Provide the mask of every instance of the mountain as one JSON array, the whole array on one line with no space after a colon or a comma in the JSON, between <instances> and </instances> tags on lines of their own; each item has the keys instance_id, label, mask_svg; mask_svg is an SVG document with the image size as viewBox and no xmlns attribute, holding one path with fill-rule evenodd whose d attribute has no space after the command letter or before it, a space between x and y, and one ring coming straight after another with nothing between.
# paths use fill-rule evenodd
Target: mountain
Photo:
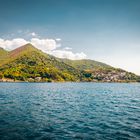
<instances>
[{"instance_id":1,"label":"mountain","mask_svg":"<svg viewBox=\"0 0 140 140\"><path fill-rule=\"evenodd\" d=\"M0 81L18 81L39 82L47 82L58 81L62 82L67 81L86 81L105 82L136 82L140 81L140 77L132 73L119 69L114 68L106 64L92 60L76 60L60 59L53 56L47 54L36 48L31 44L27 44L25 45L20 47L16 49L9 52L5 51L4 49L0 48Z\"/></svg>"},{"instance_id":2,"label":"mountain","mask_svg":"<svg viewBox=\"0 0 140 140\"><path fill-rule=\"evenodd\" d=\"M39 50L30 44L27 44L14 50L8 53L8 54L6 57L5 61L1 62L0 66L1 76L2 77L18 80L25 81L32 81L40 79L43 81L77 81L79 78L81 74L80 73L78 70L62 62L57 61L55 57L48 55Z\"/></svg>"},{"instance_id":3,"label":"mountain","mask_svg":"<svg viewBox=\"0 0 140 140\"><path fill-rule=\"evenodd\" d=\"M9 52L0 47L0 64L2 64L2 62L6 60L6 57L8 53Z\"/></svg>"},{"instance_id":4,"label":"mountain","mask_svg":"<svg viewBox=\"0 0 140 140\"><path fill-rule=\"evenodd\" d=\"M101 68L99 69L103 68L101 69L108 68L114 68L104 63L92 60L89 59L77 60L61 59L61 61L67 64L72 66L77 69L84 70L91 70L95 69L93 70Z\"/></svg>"},{"instance_id":5,"label":"mountain","mask_svg":"<svg viewBox=\"0 0 140 140\"><path fill-rule=\"evenodd\" d=\"M8 52L7 51L0 47L0 56L3 55L4 55Z\"/></svg>"},{"instance_id":6,"label":"mountain","mask_svg":"<svg viewBox=\"0 0 140 140\"><path fill-rule=\"evenodd\" d=\"M106 82L137 82L135 81L139 82L140 80L140 76L135 75L134 73L128 72L119 68L115 68L111 66L104 63L92 60L87 59L79 60L74 60L64 59L59 60L75 68L80 70L83 74L84 75L82 80L85 81Z\"/></svg>"}]
</instances>

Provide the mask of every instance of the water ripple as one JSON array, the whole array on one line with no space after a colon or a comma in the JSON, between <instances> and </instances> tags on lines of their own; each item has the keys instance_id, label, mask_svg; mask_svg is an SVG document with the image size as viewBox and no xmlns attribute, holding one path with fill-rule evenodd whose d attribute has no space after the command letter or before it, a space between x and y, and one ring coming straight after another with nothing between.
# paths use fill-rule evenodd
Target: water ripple
<instances>
[{"instance_id":1,"label":"water ripple","mask_svg":"<svg viewBox=\"0 0 140 140\"><path fill-rule=\"evenodd\" d=\"M76 140L133 140L140 140L140 84L117 84L109 83L111 84L103 83L0 83L0 140L26 140L30 139L37 140Z\"/></svg>"}]
</instances>

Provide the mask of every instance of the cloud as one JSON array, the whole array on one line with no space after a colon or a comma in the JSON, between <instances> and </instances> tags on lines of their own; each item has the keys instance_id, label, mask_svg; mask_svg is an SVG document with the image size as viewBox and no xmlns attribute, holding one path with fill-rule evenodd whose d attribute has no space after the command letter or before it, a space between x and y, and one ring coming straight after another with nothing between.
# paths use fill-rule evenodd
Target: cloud
<instances>
[{"instance_id":1,"label":"cloud","mask_svg":"<svg viewBox=\"0 0 140 140\"><path fill-rule=\"evenodd\" d=\"M61 41L61 39L59 38L54 39L57 41Z\"/></svg>"},{"instance_id":2,"label":"cloud","mask_svg":"<svg viewBox=\"0 0 140 140\"><path fill-rule=\"evenodd\" d=\"M21 38L18 38L10 40L5 40L0 38L0 47L1 47L7 50L12 50L18 47L26 44L29 43L29 42Z\"/></svg>"},{"instance_id":3,"label":"cloud","mask_svg":"<svg viewBox=\"0 0 140 140\"><path fill-rule=\"evenodd\" d=\"M35 32L33 32L28 29L26 30L18 30L17 33L13 34L15 35L19 34L17 35L19 36L24 36L26 38L37 37L41 37ZM11 38L12 36L13 32L11 35Z\"/></svg>"},{"instance_id":4,"label":"cloud","mask_svg":"<svg viewBox=\"0 0 140 140\"><path fill-rule=\"evenodd\" d=\"M60 50L55 50L48 52L48 53L55 56L59 58L65 58L74 60L85 59L87 58L86 54L82 52L80 53L73 53L72 51Z\"/></svg>"},{"instance_id":5,"label":"cloud","mask_svg":"<svg viewBox=\"0 0 140 140\"><path fill-rule=\"evenodd\" d=\"M64 50L71 50L73 49L69 47L65 47Z\"/></svg>"},{"instance_id":6,"label":"cloud","mask_svg":"<svg viewBox=\"0 0 140 140\"><path fill-rule=\"evenodd\" d=\"M38 36L34 31L33 33L32 31L31 36L35 37Z\"/></svg>"},{"instance_id":7,"label":"cloud","mask_svg":"<svg viewBox=\"0 0 140 140\"><path fill-rule=\"evenodd\" d=\"M28 43L30 43L39 49L41 49L43 51L50 51L56 49L57 47L56 41L52 39L45 39L33 38L29 41L26 40L21 38L18 38L10 40L5 40L0 38L0 47L1 47L7 50L12 50L19 47L20 46L24 45Z\"/></svg>"},{"instance_id":8,"label":"cloud","mask_svg":"<svg viewBox=\"0 0 140 140\"><path fill-rule=\"evenodd\" d=\"M46 39L32 38L30 42L30 43L43 51L50 51L56 49L57 47L56 41L53 39Z\"/></svg>"},{"instance_id":9,"label":"cloud","mask_svg":"<svg viewBox=\"0 0 140 140\"><path fill-rule=\"evenodd\" d=\"M40 37L37 33L33 32L30 32L28 29L27 31L23 32L25 36L32 37L36 38L34 37Z\"/></svg>"},{"instance_id":10,"label":"cloud","mask_svg":"<svg viewBox=\"0 0 140 140\"><path fill-rule=\"evenodd\" d=\"M54 56L61 58L65 58L75 60L81 59L85 59L87 56L83 52L79 53L73 53L71 50L70 52L71 48L67 47L61 49L59 48L61 45L60 43L55 40L57 39L47 39L31 38L30 40L26 40L22 38L17 38L9 40L5 40L0 38L0 47L1 47L7 50L12 50L17 48L28 43L30 43L36 47L44 52L48 53Z\"/></svg>"}]
</instances>

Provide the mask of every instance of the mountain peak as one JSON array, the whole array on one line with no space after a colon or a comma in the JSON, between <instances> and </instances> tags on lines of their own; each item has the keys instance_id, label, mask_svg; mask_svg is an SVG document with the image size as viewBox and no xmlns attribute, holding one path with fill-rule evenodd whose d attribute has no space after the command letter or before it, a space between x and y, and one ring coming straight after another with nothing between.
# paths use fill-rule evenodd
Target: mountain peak
<instances>
[{"instance_id":1,"label":"mountain peak","mask_svg":"<svg viewBox=\"0 0 140 140\"><path fill-rule=\"evenodd\" d=\"M31 48L34 49L38 49L34 47L31 43L28 43L16 49L27 49Z\"/></svg>"},{"instance_id":2,"label":"mountain peak","mask_svg":"<svg viewBox=\"0 0 140 140\"><path fill-rule=\"evenodd\" d=\"M10 57L12 57L12 58L20 55L29 53L35 51L41 51L36 48L30 43L29 43L27 44L26 44L20 47L15 49L10 52Z\"/></svg>"}]
</instances>

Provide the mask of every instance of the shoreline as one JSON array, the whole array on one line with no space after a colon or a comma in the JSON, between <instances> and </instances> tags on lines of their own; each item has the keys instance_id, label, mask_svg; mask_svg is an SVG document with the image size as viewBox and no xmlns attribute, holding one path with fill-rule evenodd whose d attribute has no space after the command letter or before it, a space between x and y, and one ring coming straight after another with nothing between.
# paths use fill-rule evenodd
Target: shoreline
<instances>
[{"instance_id":1,"label":"shoreline","mask_svg":"<svg viewBox=\"0 0 140 140\"><path fill-rule=\"evenodd\" d=\"M140 82L134 81L125 81L117 82L113 81L109 82L105 81L50 81L52 82L44 81L23 81L15 80L15 81L12 79L8 80L1 81L0 79L0 83L140 83Z\"/></svg>"}]
</instances>

